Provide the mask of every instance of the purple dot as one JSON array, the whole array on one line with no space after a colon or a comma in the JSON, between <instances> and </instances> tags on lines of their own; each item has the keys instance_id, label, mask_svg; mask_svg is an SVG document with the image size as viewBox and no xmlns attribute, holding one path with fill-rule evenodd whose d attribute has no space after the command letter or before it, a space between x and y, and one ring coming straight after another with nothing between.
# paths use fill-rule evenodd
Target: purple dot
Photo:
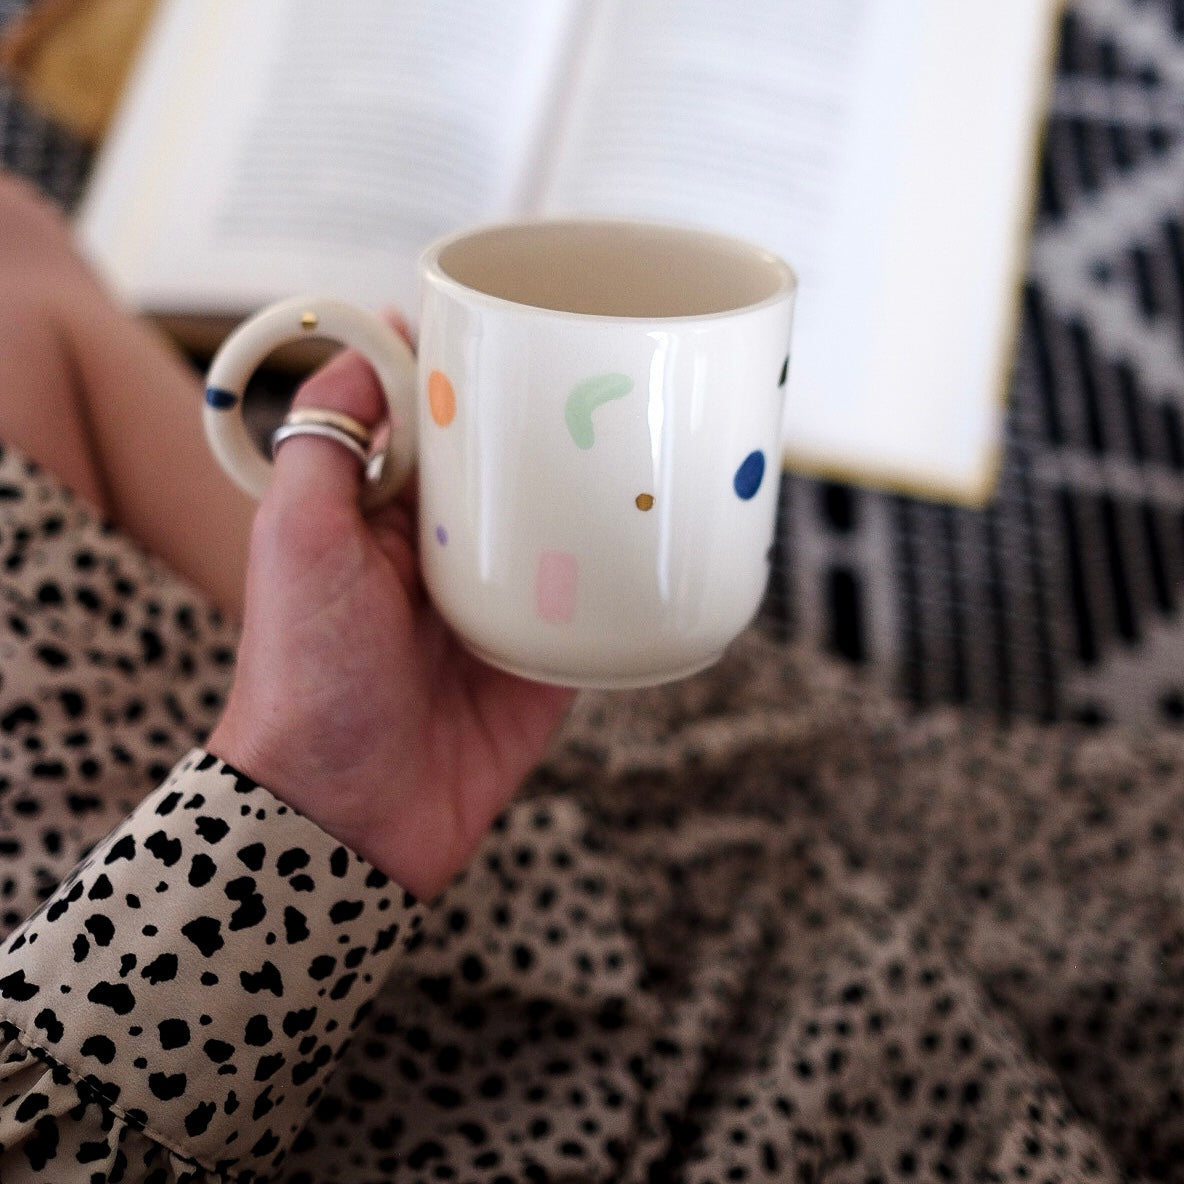
<instances>
[{"instance_id":1,"label":"purple dot","mask_svg":"<svg viewBox=\"0 0 1184 1184\"><path fill-rule=\"evenodd\" d=\"M447 545L448 541L448 533L443 525L437 525L435 532L436 538L440 545Z\"/></svg>"}]
</instances>

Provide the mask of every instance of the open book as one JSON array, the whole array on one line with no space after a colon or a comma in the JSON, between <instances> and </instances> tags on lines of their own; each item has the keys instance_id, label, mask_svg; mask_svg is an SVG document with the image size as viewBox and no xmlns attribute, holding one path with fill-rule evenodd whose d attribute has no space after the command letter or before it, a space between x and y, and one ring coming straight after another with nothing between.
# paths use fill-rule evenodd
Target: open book
<instances>
[{"instance_id":1,"label":"open book","mask_svg":"<svg viewBox=\"0 0 1184 1184\"><path fill-rule=\"evenodd\" d=\"M997 469L1024 238L1058 0L747 0L250 0L162 0L78 217L82 246L128 302L191 335L201 322L222 325L281 295L317 291L414 311L416 255L433 238L459 226L523 216L584 213L699 224L754 240L786 257L801 279L785 429L786 461L802 470L977 504L989 497Z\"/></svg>"}]
</instances>

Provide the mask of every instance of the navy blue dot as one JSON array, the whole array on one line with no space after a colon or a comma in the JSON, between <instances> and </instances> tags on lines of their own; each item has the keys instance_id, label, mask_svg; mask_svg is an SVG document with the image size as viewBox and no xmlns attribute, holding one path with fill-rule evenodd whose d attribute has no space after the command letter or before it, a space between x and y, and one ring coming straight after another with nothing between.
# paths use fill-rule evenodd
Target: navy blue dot
<instances>
[{"instance_id":1,"label":"navy blue dot","mask_svg":"<svg viewBox=\"0 0 1184 1184\"><path fill-rule=\"evenodd\" d=\"M736 493L741 499L746 501L752 499L756 495L762 484L766 466L765 456L762 451L756 450L749 454L742 463L735 474L733 485Z\"/></svg>"},{"instance_id":2,"label":"navy blue dot","mask_svg":"<svg viewBox=\"0 0 1184 1184\"><path fill-rule=\"evenodd\" d=\"M237 404L240 398L235 392L215 387L208 387L205 393L205 401L212 408L218 410L232 410Z\"/></svg>"}]
</instances>

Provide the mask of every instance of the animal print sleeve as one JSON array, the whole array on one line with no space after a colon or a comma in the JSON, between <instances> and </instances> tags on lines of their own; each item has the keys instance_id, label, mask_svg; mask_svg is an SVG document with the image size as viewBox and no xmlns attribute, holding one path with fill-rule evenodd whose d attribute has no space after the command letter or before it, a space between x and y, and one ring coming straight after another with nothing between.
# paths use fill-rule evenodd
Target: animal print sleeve
<instances>
[{"instance_id":1,"label":"animal print sleeve","mask_svg":"<svg viewBox=\"0 0 1184 1184\"><path fill-rule=\"evenodd\" d=\"M272 1175L314 1104L326 1078L402 945L415 940L420 908L376 870L249 779L199 750L178 764L169 779L83 861L44 906L0 945L0 1174L3 1181L199 1181L214 1178L256 1182Z\"/></svg>"}]
</instances>

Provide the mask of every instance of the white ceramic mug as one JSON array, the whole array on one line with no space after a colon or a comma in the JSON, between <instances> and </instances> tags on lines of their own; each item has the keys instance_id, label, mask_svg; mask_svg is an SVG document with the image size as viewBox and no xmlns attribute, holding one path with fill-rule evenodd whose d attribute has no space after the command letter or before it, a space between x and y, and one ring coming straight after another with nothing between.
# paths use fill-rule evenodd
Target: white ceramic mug
<instances>
[{"instance_id":1,"label":"white ceramic mug","mask_svg":"<svg viewBox=\"0 0 1184 1184\"><path fill-rule=\"evenodd\" d=\"M688 675L714 662L754 617L766 586L778 495L781 423L796 280L787 264L762 249L709 232L618 221L539 221L468 230L433 245L422 255L418 360L384 321L354 306L315 297L283 301L244 323L228 338L210 368L205 416L210 443L227 471L248 491L260 497L271 470L242 423L241 396L252 371L277 345L314 334L361 350L380 375L394 424L380 471L363 496L370 505L391 497L418 466L420 553L426 588L442 615L470 649L494 665L541 681L606 688L648 685Z\"/></svg>"}]
</instances>

